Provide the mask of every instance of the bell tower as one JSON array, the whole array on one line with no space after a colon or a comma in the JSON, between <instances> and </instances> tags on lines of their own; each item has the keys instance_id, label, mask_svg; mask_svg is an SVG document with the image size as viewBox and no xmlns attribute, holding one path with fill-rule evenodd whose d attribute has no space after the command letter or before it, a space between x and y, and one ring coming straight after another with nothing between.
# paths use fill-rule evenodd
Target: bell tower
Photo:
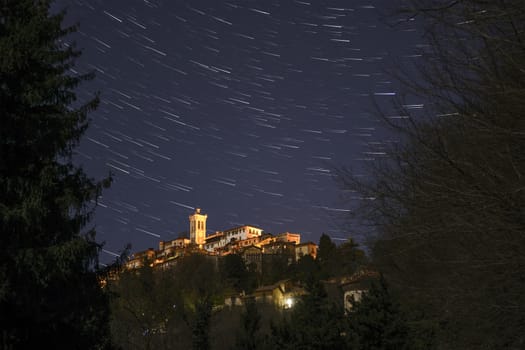
<instances>
[{"instance_id":1,"label":"bell tower","mask_svg":"<svg viewBox=\"0 0 525 350\"><path fill-rule=\"evenodd\" d=\"M205 243L206 233L206 226L207 214L201 214L201 209L196 207L195 213L189 216L190 228L190 242L201 246Z\"/></svg>"}]
</instances>

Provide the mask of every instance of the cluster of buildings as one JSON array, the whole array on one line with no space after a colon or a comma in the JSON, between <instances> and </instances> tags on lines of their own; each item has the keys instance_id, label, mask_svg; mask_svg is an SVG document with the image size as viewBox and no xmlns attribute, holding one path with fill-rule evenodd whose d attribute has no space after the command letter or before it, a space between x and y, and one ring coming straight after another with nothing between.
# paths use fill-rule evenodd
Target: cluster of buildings
<instances>
[{"instance_id":1,"label":"cluster of buildings","mask_svg":"<svg viewBox=\"0 0 525 350\"><path fill-rule=\"evenodd\" d=\"M373 270L364 268L357 271L353 275L336 277L321 281L327 294L331 299L344 310L345 314L352 311L354 304L360 301L365 293L370 289L371 284L379 279L379 274ZM224 306L242 306L247 298L253 298L255 302L262 303L272 304L280 309L287 309L292 308L298 299L308 292L301 286L289 279L278 281L274 284L262 286L256 289L252 294L244 296L231 296L225 299Z\"/></svg>"},{"instance_id":2,"label":"cluster of buildings","mask_svg":"<svg viewBox=\"0 0 525 350\"><path fill-rule=\"evenodd\" d=\"M181 237L166 241L160 241L158 249L152 248L133 254L124 266L130 269L139 268L146 263L153 267L165 268L175 264L178 258L190 254L204 254L212 258L217 258L230 254L239 254L247 264L261 273L263 261L268 261L276 257L285 258L289 264L298 260L305 255L309 255L316 259L318 246L312 242L301 243L301 236L297 233L286 232L275 235L265 232L259 227L248 225L244 225L207 235L206 230L207 215L202 213L198 207L193 214L189 216L189 237ZM261 286L249 295L232 295L227 297L224 302L224 306L242 306L247 298L252 298L257 302L272 304L281 309L288 309L294 306L297 299L306 293L304 288L291 280L285 279L270 285ZM379 278L376 272L364 269L357 272L351 276L341 277L323 281L326 290L333 299L339 301L346 312L351 310L353 303L360 300L362 295L369 287L371 281Z\"/></svg>"},{"instance_id":3,"label":"cluster of buildings","mask_svg":"<svg viewBox=\"0 0 525 350\"><path fill-rule=\"evenodd\" d=\"M290 263L299 260L302 256L309 255L315 259L317 254L317 245L312 242L301 243L300 234L287 232L275 235L265 232L260 228L248 225L240 226L223 231L219 231L207 236L206 229L207 214L202 213L198 207L193 214L189 216L189 237L182 237L171 240L159 242L159 249L150 249L133 254L126 264L127 268L139 268L147 261L152 266L167 267L175 263L178 258L187 254L198 253L214 256L222 256L230 254L239 254L244 260L247 266L253 264L259 272L262 267L262 261L265 256L286 256Z\"/></svg>"}]
</instances>

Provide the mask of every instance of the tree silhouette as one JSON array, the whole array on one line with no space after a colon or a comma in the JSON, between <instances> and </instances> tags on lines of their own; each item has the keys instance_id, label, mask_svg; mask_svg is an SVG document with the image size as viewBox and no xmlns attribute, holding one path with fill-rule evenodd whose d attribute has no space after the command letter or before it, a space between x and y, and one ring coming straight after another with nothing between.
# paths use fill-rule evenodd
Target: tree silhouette
<instances>
[{"instance_id":1,"label":"tree silhouette","mask_svg":"<svg viewBox=\"0 0 525 350\"><path fill-rule=\"evenodd\" d=\"M286 314L279 320L272 325L269 340L269 348L274 349L309 349L313 350L332 349L343 349L345 344L342 334L344 327L342 320L343 316L343 310L336 305L335 301L330 299L327 294L322 283L319 281L308 288L308 293L295 301L296 303L288 315Z\"/></svg>"},{"instance_id":2,"label":"tree silhouette","mask_svg":"<svg viewBox=\"0 0 525 350\"><path fill-rule=\"evenodd\" d=\"M108 296L100 286L96 270L100 245L95 242L95 231L86 227L93 213L94 205L101 190L109 181L98 182L88 177L84 171L72 163L72 152L88 125L87 113L97 106L98 101L96 97L84 104L76 103L75 87L93 76L73 74L70 69L80 54L73 45L66 45L65 38L75 27L61 28L64 13L50 14L50 1L20 0L5 0L0 5L0 323L2 347L9 349L49 347L55 349L98 349L111 348L108 324L109 315Z\"/></svg>"},{"instance_id":3,"label":"tree silhouette","mask_svg":"<svg viewBox=\"0 0 525 350\"><path fill-rule=\"evenodd\" d=\"M427 349L432 349L431 339L425 339L428 341L424 345L416 347L415 341L411 339L412 336L407 319L395 297L391 293L384 278L381 277L378 281L374 281L371 285L370 289L364 294L361 300L353 304L352 311L347 315L348 326L346 334L349 340L348 344L351 348L360 349L378 350Z\"/></svg>"},{"instance_id":4,"label":"tree silhouette","mask_svg":"<svg viewBox=\"0 0 525 350\"><path fill-rule=\"evenodd\" d=\"M372 165L367 177L359 177L350 170L342 170L339 178L344 189L357 191L362 199L356 218L376 228L379 237L372 246L374 260L394 289L415 308L421 306L428 316L441 325L440 345L446 349L485 348L519 348L525 345L525 266L522 252L525 247L524 193L525 149L525 70L525 3L521 1L497 1L468 0L458 1L410 0L403 2L408 20L399 23L420 22L425 29L426 45L421 46L418 76L401 76L409 94L425 104L423 110L410 108L412 99L398 101L396 114L404 119L383 119L399 133L401 142L387 148L389 157Z\"/></svg>"},{"instance_id":5,"label":"tree silhouette","mask_svg":"<svg viewBox=\"0 0 525 350\"><path fill-rule=\"evenodd\" d=\"M255 350L262 347L264 340L260 333L261 319L261 315L258 310L255 300L251 299L246 299L245 305L245 309L241 315L241 324L237 333L235 344L233 348L235 350Z\"/></svg>"}]
</instances>

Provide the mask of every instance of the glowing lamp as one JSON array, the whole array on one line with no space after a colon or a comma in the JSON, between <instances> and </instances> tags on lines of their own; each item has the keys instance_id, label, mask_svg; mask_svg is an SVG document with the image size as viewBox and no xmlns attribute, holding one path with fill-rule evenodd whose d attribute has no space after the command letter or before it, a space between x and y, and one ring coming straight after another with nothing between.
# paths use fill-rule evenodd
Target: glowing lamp
<instances>
[{"instance_id":1,"label":"glowing lamp","mask_svg":"<svg viewBox=\"0 0 525 350\"><path fill-rule=\"evenodd\" d=\"M293 305L293 298L289 297L285 299L285 308L291 308Z\"/></svg>"}]
</instances>

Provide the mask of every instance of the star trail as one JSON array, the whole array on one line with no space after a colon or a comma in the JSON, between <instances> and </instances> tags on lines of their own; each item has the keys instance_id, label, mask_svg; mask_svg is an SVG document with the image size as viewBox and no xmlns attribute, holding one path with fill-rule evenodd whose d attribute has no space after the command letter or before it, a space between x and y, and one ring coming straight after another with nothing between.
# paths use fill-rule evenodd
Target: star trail
<instances>
[{"instance_id":1,"label":"star trail","mask_svg":"<svg viewBox=\"0 0 525 350\"><path fill-rule=\"evenodd\" d=\"M98 109L90 114L91 123L76 153L76 162L84 166L90 175L97 178L112 173L115 181L101 196L93 223L99 241L105 242L102 260L109 261L130 242L133 252L157 246L158 241L172 239L188 229L188 216L198 206L208 215L208 234L243 224L256 225L270 233L291 232L301 233L303 241L316 241L323 232L339 240L355 234L341 227L337 218L352 210L338 199L340 191L333 179L333 167L344 165L355 167L384 155L384 145L392 141L373 112L372 99L387 104L397 93L397 85L383 72L397 61L417 59L412 53L418 41L410 27L390 28L380 20L389 0L367 1L171 1L149 0L77 1L60 0L54 6L67 9L66 23L79 23L79 29L71 38L83 52L70 74L94 72L97 78L79 87L79 100L88 100L98 90L101 101Z\"/></svg>"}]
</instances>

